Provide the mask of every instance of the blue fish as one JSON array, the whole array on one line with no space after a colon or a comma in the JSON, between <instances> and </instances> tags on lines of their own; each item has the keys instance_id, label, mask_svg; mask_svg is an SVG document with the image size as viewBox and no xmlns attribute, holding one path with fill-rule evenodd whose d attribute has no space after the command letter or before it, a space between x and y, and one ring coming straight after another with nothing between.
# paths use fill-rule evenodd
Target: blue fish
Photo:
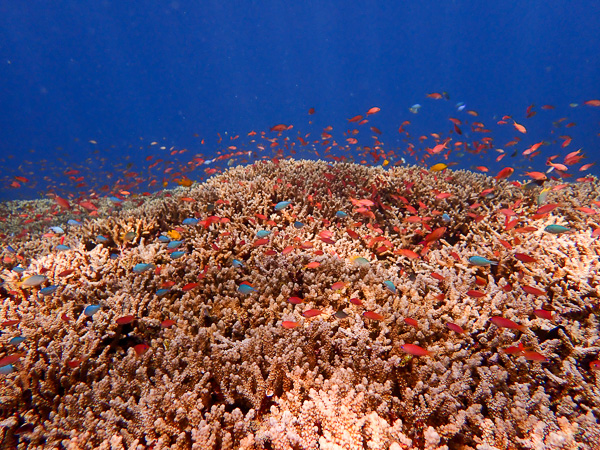
<instances>
[{"instance_id":1,"label":"blue fish","mask_svg":"<svg viewBox=\"0 0 600 450\"><path fill-rule=\"evenodd\" d=\"M108 240L105 236L99 235L95 237L97 238L96 239L99 243L103 243L108 242Z\"/></svg>"},{"instance_id":2,"label":"blue fish","mask_svg":"<svg viewBox=\"0 0 600 450\"><path fill-rule=\"evenodd\" d=\"M99 311L101 307L100 305L89 305L87 306L86 306L83 312L86 317L92 317L95 313Z\"/></svg>"},{"instance_id":3,"label":"blue fish","mask_svg":"<svg viewBox=\"0 0 600 450\"><path fill-rule=\"evenodd\" d=\"M490 260L484 257L478 256L472 256L468 258L468 259L470 263L479 266L483 266L496 265L499 264L495 261Z\"/></svg>"},{"instance_id":4,"label":"blue fish","mask_svg":"<svg viewBox=\"0 0 600 450\"><path fill-rule=\"evenodd\" d=\"M160 289L156 291L156 295L159 297L161 297L167 294L170 290L171 289Z\"/></svg>"},{"instance_id":5,"label":"blue fish","mask_svg":"<svg viewBox=\"0 0 600 450\"><path fill-rule=\"evenodd\" d=\"M183 220L182 224L185 225L195 225L198 223L198 219L194 218L187 218Z\"/></svg>"},{"instance_id":6,"label":"blue fish","mask_svg":"<svg viewBox=\"0 0 600 450\"><path fill-rule=\"evenodd\" d=\"M12 253L16 253L16 250L12 247L9 245L7 245L7 250Z\"/></svg>"},{"instance_id":7,"label":"blue fish","mask_svg":"<svg viewBox=\"0 0 600 450\"><path fill-rule=\"evenodd\" d=\"M385 280L383 283L388 290L394 294L396 294L397 290L393 282L389 280Z\"/></svg>"},{"instance_id":8,"label":"blue fish","mask_svg":"<svg viewBox=\"0 0 600 450\"><path fill-rule=\"evenodd\" d=\"M113 196L109 196L111 197L108 197L110 201L112 201L114 203L119 203L117 204L123 203L121 202L123 201L118 198Z\"/></svg>"},{"instance_id":9,"label":"blue fish","mask_svg":"<svg viewBox=\"0 0 600 450\"><path fill-rule=\"evenodd\" d=\"M158 238L159 241L165 243L171 242L169 237L164 235L160 235Z\"/></svg>"},{"instance_id":10,"label":"blue fish","mask_svg":"<svg viewBox=\"0 0 600 450\"><path fill-rule=\"evenodd\" d=\"M561 225L553 224L552 224L545 227L544 230L545 231L549 233L558 235L569 232L572 232L573 230L567 227Z\"/></svg>"},{"instance_id":11,"label":"blue fish","mask_svg":"<svg viewBox=\"0 0 600 450\"><path fill-rule=\"evenodd\" d=\"M23 273L25 270L26 269L20 266L16 266L11 270L17 273Z\"/></svg>"},{"instance_id":12,"label":"blue fish","mask_svg":"<svg viewBox=\"0 0 600 450\"><path fill-rule=\"evenodd\" d=\"M60 286L56 285L51 285L40 290L40 294L44 295L45 296L53 294L58 288Z\"/></svg>"},{"instance_id":13,"label":"blue fish","mask_svg":"<svg viewBox=\"0 0 600 450\"><path fill-rule=\"evenodd\" d=\"M300 229L300 228L304 227L304 223L300 222L301 221L296 221L295 223L294 221L294 226L296 229Z\"/></svg>"},{"instance_id":14,"label":"blue fish","mask_svg":"<svg viewBox=\"0 0 600 450\"><path fill-rule=\"evenodd\" d=\"M447 223L451 221L451 220L450 216L446 213L445 212L442 216L442 220Z\"/></svg>"},{"instance_id":15,"label":"blue fish","mask_svg":"<svg viewBox=\"0 0 600 450\"><path fill-rule=\"evenodd\" d=\"M259 230L256 235L259 238L263 238L271 234L271 231L265 230Z\"/></svg>"},{"instance_id":16,"label":"blue fish","mask_svg":"<svg viewBox=\"0 0 600 450\"><path fill-rule=\"evenodd\" d=\"M280 211L284 209L292 203L289 201L281 201L275 205L275 211Z\"/></svg>"},{"instance_id":17,"label":"blue fish","mask_svg":"<svg viewBox=\"0 0 600 450\"><path fill-rule=\"evenodd\" d=\"M64 231L61 227L57 226L52 226L54 227L50 227L50 230L56 234L64 234Z\"/></svg>"},{"instance_id":18,"label":"blue fish","mask_svg":"<svg viewBox=\"0 0 600 450\"><path fill-rule=\"evenodd\" d=\"M0 367L0 375L7 375L14 372L15 370L14 366L11 364L10 364Z\"/></svg>"},{"instance_id":19,"label":"blue fish","mask_svg":"<svg viewBox=\"0 0 600 450\"><path fill-rule=\"evenodd\" d=\"M133 267L133 271L137 273L141 273L147 271L155 269L155 265L151 263L138 263Z\"/></svg>"},{"instance_id":20,"label":"blue fish","mask_svg":"<svg viewBox=\"0 0 600 450\"><path fill-rule=\"evenodd\" d=\"M183 242L184 241L172 241L168 243L167 248L170 249L174 249L180 246Z\"/></svg>"},{"instance_id":21,"label":"blue fish","mask_svg":"<svg viewBox=\"0 0 600 450\"><path fill-rule=\"evenodd\" d=\"M186 252L184 251L178 251L171 253L171 259L176 259L180 258L185 255Z\"/></svg>"},{"instance_id":22,"label":"blue fish","mask_svg":"<svg viewBox=\"0 0 600 450\"><path fill-rule=\"evenodd\" d=\"M60 244L55 247L55 249L58 251L63 251L70 250L70 247L66 245L62 244Z\"/></svg>"},{"instance_id":23,"label":"blue fish","mask_svg":"<svg viewBox=\"0 0 600 450\"><path fill-rule=\"evenodd\" d=\"M347 213L344 213L346 212L339 210L341 211L338 211L334 214L339 218L343 218L347 217Z\"/></svg>"},{"instance_id":24,"label":"blue fish","mask_svg":"<svg viewBox=\"0 0 600 450\"><path fill-rule=\"evenodd\" d=\"M9 340L8 344L11 345L18 346L18 345L26 340L26 338L22 336L16 336Z\"/></svg>"},{"instance_id":25,"label":"blue fish","mask_svg":"<svg viewBox=\"0 0 600 450\"><path fill-rule=\"evenodd\" d=\"M255 291L256 291L253 287L246 284L243 284L238 287L238 291L243 294L249 294Z\"/></svg>"},{"instance_id":26,"label":"blue fish","mask_svg":"<svg viewBox=\"0 0 600 450\"><path fill-rule=\"evenodd\" d=\"M69 219L67 222L68 225L76 226L80 226L82 225L81 222L78 221L73 219Z\"/></svg>"},{"instance_id":27,"label":"blue fish","mask_svg":"<svg viewBox=\"0 0 600 450\"><path fill-rule=\"evenodd\" d=\"M237 268L243 268L244 266L244 264L240 261L236 259L234 259L233 262L233 266Z\"/></svg>"}]
</instances>

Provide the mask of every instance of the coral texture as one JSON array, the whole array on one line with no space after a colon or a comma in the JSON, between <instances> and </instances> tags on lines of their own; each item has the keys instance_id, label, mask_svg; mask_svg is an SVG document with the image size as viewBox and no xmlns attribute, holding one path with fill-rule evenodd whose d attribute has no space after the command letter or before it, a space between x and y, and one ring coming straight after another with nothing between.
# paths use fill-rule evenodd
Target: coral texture
<instances>
[{"instance_id":1,"label":"coral texture","mask_svg":"<svg viewBox=\"0 0 600 450\"><path fill-rule=\"evenodd\" d=\"M30 225L30 234L7 236L11 251L4 248L0 316L3 321L0 358L20 354L0 380L0 440L4 448L374 449L595 449L600 447L600 373L589 366L600 355L599 320L598 214L588 210L598 198L598 182L563 185L547 181L549 212L539 211L540 186L524 186L467 172L430 173L416 167L372 168L351 164L285 160L235 168L202 184L157 195L118 209L100 201L96 217L78 218L82 225L65 227L65 235L48 235L48 225L69 217L69 213ZM568 227L568 232L548 232L551 223ZM493 264L473 264L472 256L487 257ZM27 278L42 274L48 279L37 286ZM418 345L426 354L419 356L408 344ZM27 339L15 345L8 342L17 335ZM41 292L41 288L58 286L54 293ZM55 250L62 237L68 249ZM85 307L101 306L92 316ZM516 322L518 329L497 318ZM9 218L4 227L17 227Z\"/></svg>"}]
</instances>

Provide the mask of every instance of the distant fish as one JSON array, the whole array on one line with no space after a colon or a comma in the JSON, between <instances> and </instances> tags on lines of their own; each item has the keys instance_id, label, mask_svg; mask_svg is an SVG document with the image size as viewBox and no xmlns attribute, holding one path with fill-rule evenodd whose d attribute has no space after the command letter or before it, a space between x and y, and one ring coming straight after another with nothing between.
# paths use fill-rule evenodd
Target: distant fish
<instances>
[{"instance_id":1,"label":"distant fish","mask_svg":"<svg viewBox=\"0 0 600 450\"><path fill-rule=\"evenodd\" d=\"M423 105L417 104L412 105L409 109L410 112L414 114L417 114L422 106Z\"/></svg>"}]
</instances>

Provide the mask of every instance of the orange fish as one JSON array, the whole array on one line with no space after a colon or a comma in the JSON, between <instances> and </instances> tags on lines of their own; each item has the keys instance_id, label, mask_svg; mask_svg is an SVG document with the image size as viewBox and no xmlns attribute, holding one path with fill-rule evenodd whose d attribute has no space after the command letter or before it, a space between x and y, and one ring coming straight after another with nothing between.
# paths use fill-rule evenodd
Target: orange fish
<instances>
[{"instance_id":1,"label":"orange fish","mask_svg":"<svg viewBox=\"0 0 600 450\"><path fill-rule=\"evenodd\" d=\"M427 98L430 98L438 100L444 98L442 94L438 93L431 93L426 95Z\"/></svg>"},{"instance_id":2,"label":"orange fish","mask_svg":"<svg viewBox=\"0 0 600 450\"><path fill-rule=\"evenodd\" d=\"M419 328L418 322L414 319L409 317L403 319L405 323L406 323L411 326L412 326L417 329Z\"/></svg>"},{"instance_id":3,"label":"orange fish","mask_svg":"<svg viewBox=\"0 0 600 450\"><path fill-rule=\"evenodd\" d=\"M513 174L514 170L515 169L511 167L507 167L503 169L494 177L494 178L499 181L499 180L504 179L509 177Z\"/></svg>"},{"instance_id":4,"label":"orange fish","mask_svg":"<svg viewBox=\"0 0 600 450\"><path fill-rule=\"evenodd\" d=\"M71 209L71 206L69 202L65 199L58 196L56 196L55 199L56 203L61 207L67 209Z\"/></svg>"},{"instance_id":5,"label":"orange fish","mask_svg":"<svg viewBox=\"0 0 600 450\"><path fill-rule=\"evenodd\" d=\"M380 111L380 108L378 107L373 107L369 109L366 114L367 116L370 115L374 114Z\"/></svg>"},{"instance_id":6,"label":"orange fish","mask_svg":"<svg viewBox=\"0 0 600 450\"><path fill-rule=\"evenodd\" d=\"M295 328L299 325L298 322L290 321L282 321L282 326L287 329L291 329Z\"/></svg>"},{"instance_id":7,"label":"orange fish","mask_svg":"<svg viewBox=\"0 0 600 450\"><path fill-rule=\"evenodd\" d=\"M310 269L316 268L320 266L320 262L316 261L315 261L308 263L305 267L305 268Z\"/></svg>"},{"instance_id":8,"label":"orange fish","mask_svg":"<svg viewBox=\"0 0 600 450\"><path fill-rule=\"evenodd\" d=\"M446 326L451 330L457 333L461 334L465 334L465 332L463 328L456 324L451 322L446 322Z\"/></svg>"},{"instance_id":9,"label":"orange fish","mask_svg":"<svg viewBox=\"0 0 600 450\"><path fill-rule=\"evenodd\" d=\"M526 133L526 128L522 125L518 124L517 122L513 120L513 126L520 132L524 134Z\"/></svg>"},{"instance_id":10,"label":"orange fish","mask_svg":"<svg viewBox=\"0 0 600 450\"><path fill-rule=\"evenodd\" d=\"M349 123L350 122L358 122L363 119L363 117L362 115L358 115L351 118L352 119L347 119Z\"/></svg>"},{"instance_id":11,"label":"orange fish","mask_svg":"<svg viewBox=\"0 0 600 450\"><path fill-rule=\"evenodd\" d=\"M584 102L584 104L589 106L600 107L600 100L595 99L593 100L589 100Z\"/></svg>"}]
</instances>

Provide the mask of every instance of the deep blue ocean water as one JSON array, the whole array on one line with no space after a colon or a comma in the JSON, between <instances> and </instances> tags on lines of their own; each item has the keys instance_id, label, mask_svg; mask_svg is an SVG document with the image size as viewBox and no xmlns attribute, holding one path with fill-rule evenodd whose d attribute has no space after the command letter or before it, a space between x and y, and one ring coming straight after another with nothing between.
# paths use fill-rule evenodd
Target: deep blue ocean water
<instances>
[{"instance_id":1,"label":"deep blue ocean water","mask_svg":"<svg viewBox=\"0 0 600 450\"><path fill-rule=\"evenodd\" d=\"M231 145L250 154L234 157L232 164L277 156L264 138L278 138L269 129L278 124L294 125L277 140L281 149L286 135L295 143L296 156L317 157L311 146L300 148L299 135L309 141L321 140L322 129L331 125L332 140L346 146L346 131L359 128L358 143L345 150L332 149L332 153L361 160L362 146L374 146L370 125L381 129L380 148L391 153L391 166L403 157L410 163L417 162L405 152L410 141L422 156L434 143L430 133L469 143L488 135L509 154L501 162L494 162L499 153L495 148L476 155L454 150L446 162L458 163L458 167L488 166L492 175L505 166L516 167L515 178L530 168L545 171L547 157L581 150L587 157L570 169L574 179L587 174L576 169L600 157L600 107L583 105L585 101L600 99L600 3L596 1L526 1L481 2L469 1L371 2L319 1L295 2L127 2L82 0L45 2L0 2L0 199L37 198L53 193L72 198L111 194L123 188L138 193L176 185L173 174L181 172L194 181L207 178L206 168L226 169L229 158L192 168L190 161L210 160ZM382 111L368 117L369 123L359 126L346 120L376 106ZM519 156L527 147L544 140L541 154L529 161ZM496 125L505 114L527 127L527 134L521 134L510 124ZM450 117L461 119L463 135L451 134ZM492 131L488 134L472 132L470 123L479 121ZM426 94L447 92L447 99L432 100ZM410 139L397 130L408 119ZM526 108L533 103L536 115L526 119ZM572 143L563 149L561 136L572 136ZM515 147L504 147L516 136L522 139ZM415 115L408 110L413 104L423 105ZM321 157L327 144L314 147ZM457 103L464 102L465 110L457 111ZM556 109L542 110L541 105L553 105ZM425 162L446 161L438 156ZM279 156L290 155L288 147Z\"/></svg>"}]
</instances>

